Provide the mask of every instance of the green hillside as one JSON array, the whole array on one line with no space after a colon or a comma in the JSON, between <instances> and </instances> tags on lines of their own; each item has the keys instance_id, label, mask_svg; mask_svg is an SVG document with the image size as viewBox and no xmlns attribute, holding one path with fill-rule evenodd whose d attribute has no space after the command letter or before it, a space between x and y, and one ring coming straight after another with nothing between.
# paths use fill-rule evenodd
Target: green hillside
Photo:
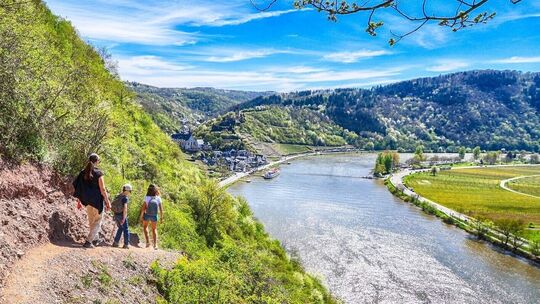
<instances>
[{"instance_id":1,"label":"green hillside","mask_svg":"<svg viewBox=\"0 0 540 304\"><path fill-rule=\"evenodd\" d=\"M157 183L162 189L165 208L164 224L159 226L162 247L185 251L186 255L171 271L152 265L154 280L164 297L157 302L184 303L330 303L335 302L317 280L305 273L297 262L291 261L279 243L266 234L262 225L255 220L246 202L241 199L232 197L205 176L193 165L183 160L182 153L178 148L133 99L133 95L119 78L104 67L108 65L94 48L83 42L69 22L53 15L41 1L21 1L5 0L0 5L0 103L0 137L2 157L25 161L32 160L50 164L64 174L73 174L80 170L88 153L94 151L101 154L108 188L114 193L127 181L135 186L134 201L141 201L144 190L150 182ZM130 207L130 224L137 223L137 207ZM112 292L110 302L122 302L121 295Z\"/></svg>"},{"instance_id":2,"label":"green hillside","mask_svg":"<svg viewBox=\"0 0 540 304\"><path fill-rule=\"evenodd\" d=\"M356 146L368 149L398 149L413 151L416 146L423 145L429 150L438 151L456 151L459 146L473 147L477 145L486 150L499 150L497 149L540 151L540 74L505 71L484 70L463 72L428 78L415 79L369 89L344 89L298 92L257 98L251 101L236 106L235 110L255 108L261 106L270 106L288 107L296 109L315 108L328 117L336 124L359 135Z\"/></svg>"},{"instance_id":3,"label":"green hillside","mask_svg":"<svg viewBox=\"0 0 540 304\"><path fill-rule=\"evenodd\" d=\"M183 125L194 126L203 121L218 114L221 114L231 107L258 97L271 95L273 92L256 92L218 89L212 88L160 88L133 82L126 83L136 94L136 101L141 104L159 126L168 133L172 133L181 129Z\"/></svg>"},{"instance_id":4,"label":"green hillside","mask_svg":"<svg viewBox=\"0 0 540 304\"><path fill-rule=\"evenodd\" d=\"M243 110L239 113L231 112L209 121L198 128L196 134L211 143L213 147L221 149L236 148L242 148L253 149L254 143L258 142L318 146L342 146L356 140L356 134L347 131L335 124L326 116L315 109L305 108L297 109L290 107L267 106Z\"/></svg>"}]
</instances>

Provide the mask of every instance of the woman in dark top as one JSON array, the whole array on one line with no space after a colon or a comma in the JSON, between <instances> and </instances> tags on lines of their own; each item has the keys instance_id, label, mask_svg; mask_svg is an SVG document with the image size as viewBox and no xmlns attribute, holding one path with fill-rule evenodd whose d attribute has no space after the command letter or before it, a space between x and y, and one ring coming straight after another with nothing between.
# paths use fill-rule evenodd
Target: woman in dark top
<instances>
[{"instance_id":1,"label":"woman in dark top","mask_svg":"<svg viewBox=\"0 0 540 304\"><path fill-rule=\"evenodd\" d=\"M89 232L84 247L88 248L92 248L100 243L98 236L100 231L104 207L107 212L110 208L110 202L106 191L103 174L97 167L100 161L99 156L93 152L89 157L86 167L80 173L74 183L75 189L75 195L78 199L77 209L81 209L84 204L86 208L89 224Z\"/></svg>"}]
</instances>

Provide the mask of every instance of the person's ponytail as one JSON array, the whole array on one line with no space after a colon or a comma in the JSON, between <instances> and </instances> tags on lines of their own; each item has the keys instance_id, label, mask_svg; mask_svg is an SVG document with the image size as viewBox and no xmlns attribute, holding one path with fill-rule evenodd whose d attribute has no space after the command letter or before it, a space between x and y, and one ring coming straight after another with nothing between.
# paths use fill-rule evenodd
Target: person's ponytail
<instances>
[{"instance_id":1,"label":"person's ponytail","mask_svg":"<svg viewBox=\"0 0 540 304\"><path fill-rule=\"evenodd\" d=\"M85 167L84 172L84 179L88 181L92 179L93 177L93 173L95 166L93 162L89 161L88 161Z\"/></svg>"}]
</instances>

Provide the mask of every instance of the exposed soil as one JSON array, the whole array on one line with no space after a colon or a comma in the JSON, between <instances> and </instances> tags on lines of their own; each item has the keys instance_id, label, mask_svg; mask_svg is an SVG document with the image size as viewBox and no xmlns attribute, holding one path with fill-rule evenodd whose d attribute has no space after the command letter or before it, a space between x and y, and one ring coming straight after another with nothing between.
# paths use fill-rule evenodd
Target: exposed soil
<instances>
[{"instance_id":1,"label":"exposed soil","mask_svg":"<svg viewBox=\"0 0 540 304\"><path fill-rule=\"evenodd\" d=\"M33 163L16 164L0 159L0 287L2 286L6 276L14 262L23 257L29 249L52 241L59 242L67 241L72 242L83 242L88 231L86 212L82 210L77 210L75 199L71 197L72 188L70 179L61 176L48 167ZM116 225L107 216L103 223L103 232L101 237L109 242Z\"/></svg>"},{"instance_id":2,"label":"exposed soil","mask_svg":"<svg viewBox=\"0 0 540 304\"><path fill-rule=\"evenodd\" d=\"M17 266L7 278L1 303L5 304L34 303L154 303L160 295L150 271L149 265L156 260L164 267L170 267L182 254L159 250L135 248L125 249L108 247L98 247L94 249L84 249L79 246L72 246L68 243L59 245L48 244L32 249L16 264Z\"/></svg>"},{"instance_id":3,"label":"exposed soil","mask_svg":"<svg viewBox=\"0 0 540 304\"><path fill-rule=\"evenodd\" d=\"M16 164L0 158L0 288L4 303L87 303L100 298L104 303L111 299L119 299L118 303L136 303L147 300L154 303L157 292L152 286L147 286L148 265L156 258L163 256L172 261L180 253L167 253L160 251L149 251L133 248L129 250L101 247L91 250L81 248L88 231L86 211L76 209L76 200L71 197L72 190L71 179L62 177L47 166L32 163ZM100 237L110 245L116 227L110 216L105 216ZM107 269L113 283L101 284L94 283L103 269ZM134 284L122 283L122 292L112 290L116 283L132 278ZM137 267L126 269L122 261L132 259ZM133 277L140 274L140 280Z\"/></svg>"}]
</instances>

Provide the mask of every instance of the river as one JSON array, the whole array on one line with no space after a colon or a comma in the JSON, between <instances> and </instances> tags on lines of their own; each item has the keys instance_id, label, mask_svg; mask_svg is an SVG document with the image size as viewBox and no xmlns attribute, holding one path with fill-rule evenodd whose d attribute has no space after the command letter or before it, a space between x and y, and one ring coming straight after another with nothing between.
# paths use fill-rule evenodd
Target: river
<instances>
[{"instance_id":1,"label":"river","mask_svg":"<svg viewBox=\"0 0 540 304\"><path fill-rule=\"evenodd\" d=\"M272 180L264 180L257 176L251 177L252 183L237 182L228 189L231 194L243 196L247 199L256 217L263 223L270 234L281 242L290 253L298 256L307 270L322 279L334 295L348 303L540 303L540 268L532 265L525 260L511 256L475 239L462 230L445 224L437 218L424 214L415 207L392 196L380 180L370 180L360 178L369 174L376 156L372 154L355 154L351 155L332 155L308 157L293 161L291 165L281 165L281 175Z\"/></svg>"}]
</instances>

